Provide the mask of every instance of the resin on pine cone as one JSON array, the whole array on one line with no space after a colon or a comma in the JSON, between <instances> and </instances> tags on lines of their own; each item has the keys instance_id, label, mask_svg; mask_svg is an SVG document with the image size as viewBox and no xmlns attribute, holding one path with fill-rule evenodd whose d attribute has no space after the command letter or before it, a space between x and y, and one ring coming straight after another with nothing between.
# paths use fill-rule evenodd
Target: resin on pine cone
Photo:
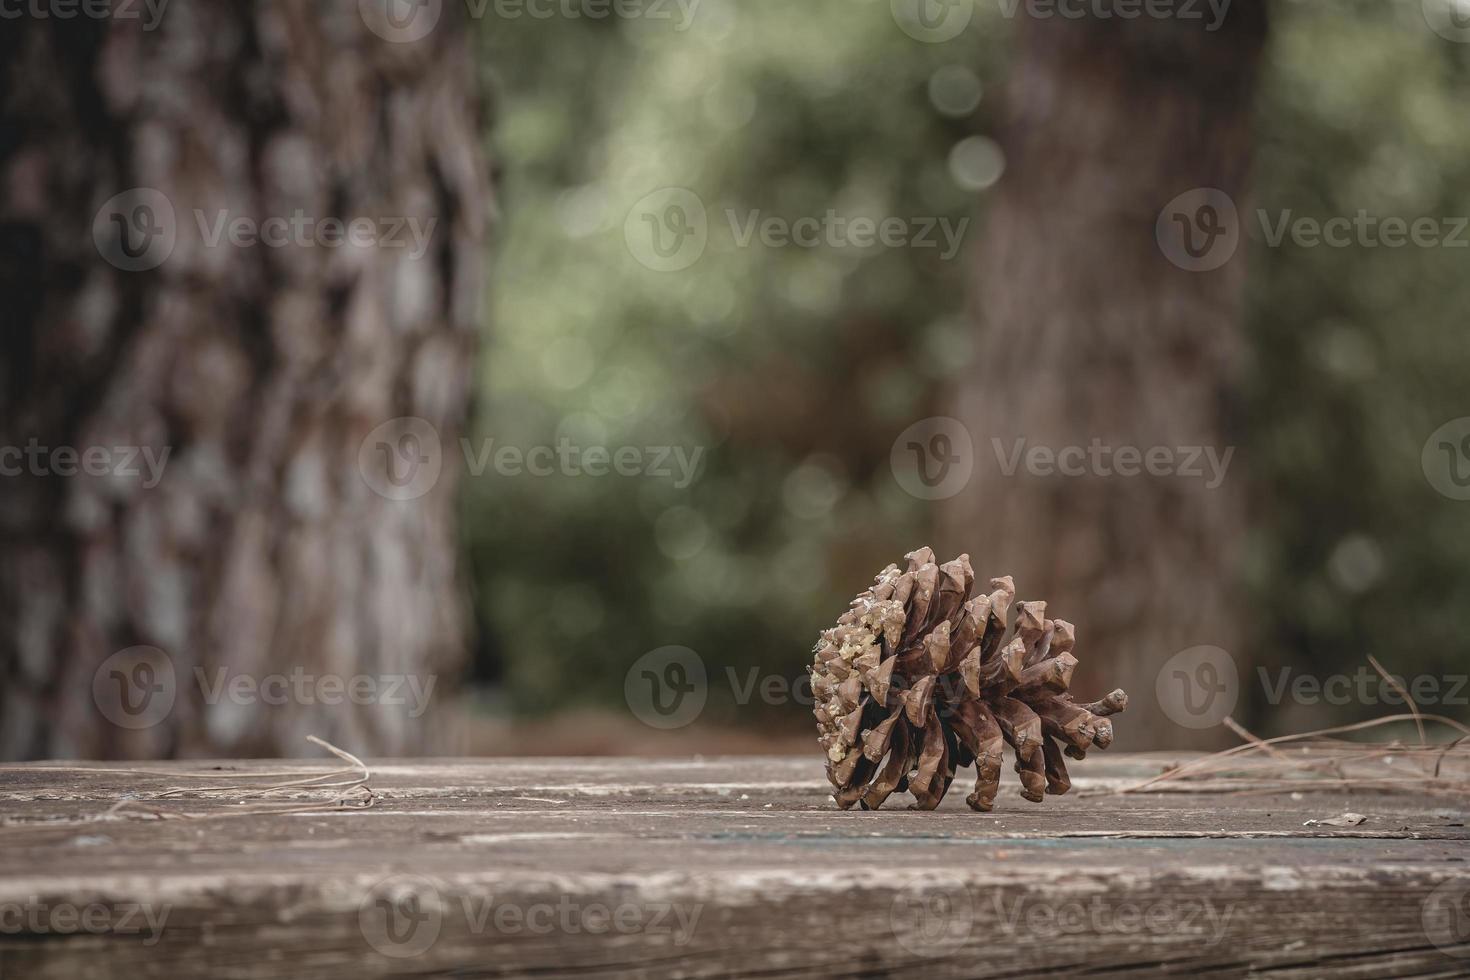
<instances>
[{"instance_id":1,"label":"resin on pine cone","mask_svg":"<svg viewBox=\"0 0 1470 980\"><path fill-rule=\"evenodd\" d=\"M1017 602L1011 577L991 579L991 593L970 598L974 575L967 554L940 566L927 546L907 555L906 570L890 564L816 645L812 681L820 739L838 806L878 809L894 791L909 790L920 810L937 808L960 767L976 765L976 787L966 801L974 810L991 811L1000 783L1003 743L1011 745L1024 799L1040 803L1044 793L1063 794L1071 787L1062 754L1081 760L1090 745L1105 750L1113 738L1110 716L1126 708L1127 695L1118 689L1096 703L1076 704L1068 690L1075 665L1075 628L1067 621L1047 619L1045 602Z\"/></svg>"}]
</instances>

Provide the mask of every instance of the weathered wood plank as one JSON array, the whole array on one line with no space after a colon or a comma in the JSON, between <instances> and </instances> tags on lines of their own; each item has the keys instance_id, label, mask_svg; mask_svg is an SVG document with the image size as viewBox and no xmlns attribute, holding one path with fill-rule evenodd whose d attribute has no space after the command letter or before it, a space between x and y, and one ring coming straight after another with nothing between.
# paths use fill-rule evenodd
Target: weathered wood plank
<instances>
[{"instance_id":1,"label":"weathered wood plank","mask_svg":"<svg viewBox=\"0 0 1470 980\"><path fill-rule=\"evenodd\" d=\"M1464 807L1410 797L1340 792L1266 796L1088 794L1155 773L1170 755L1089 759L1072 795L1033 806L1006 792L996 813L972 814L957 792L936 812L840 812L831 805L817 759L606 760L434 760L373 766L374 808L349 812L249 814L252 803L328 802L332 794L295 786L244 801L238 790L197 788L159 801L170 788L241 782L283 766L273 761L150 765L159 775L25 766L0 768L0 978L112 976L303 977L425 975L823 976L827 975L1020 976L1059 972L1219 976L1464 976L1470 968L1470 868ZM1349 810L1368 815L1356 828L1302 826ZM107 810L129 793L139 804L109 816Z\"/></svg>"}]
</instances>

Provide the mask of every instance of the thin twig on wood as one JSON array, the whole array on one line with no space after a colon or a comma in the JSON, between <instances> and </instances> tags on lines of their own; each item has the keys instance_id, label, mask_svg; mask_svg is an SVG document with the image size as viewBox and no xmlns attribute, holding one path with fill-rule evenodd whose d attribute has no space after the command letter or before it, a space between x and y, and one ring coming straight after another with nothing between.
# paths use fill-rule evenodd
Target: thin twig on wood
<instances>
[{"instance_id":1,"label":"thin twig on wood","mask_svg":"<svg viewBox=\"0 0 1470 980\"><path fill-rule=\"evenodd\" d=\"M1230 718L1224 723L1246 743L1191 761L1143 781L1105 792L1124 793L1150 792L1165 789L1182 792L1273 792L1356 789L1407 791L1462 798L1470 794L1470 727L1448 717L1422 713L1416 705L1411 713L1386 716L1356 723L1261 740ZM1420 731L1420 743L1411 746L1396 742L1364 743L1333 737L1412 720ZM1366 771L1366 763L1392 764L1398 759L1421 764L1414 773L1389 777ZM1444 744L1430 744L1424 727L1426 722L1449 727L1460 736ZM1446 770L1446 759L1468 763L1452 773ZM1336 778L1324 778L1320 770L1328 768ZM1289 746L1300 751L1300 757L1282 748Z\"/></svg>"},{"instance_id":2,"label":"thin twig on wood","mask_svg":"<svg viewBox=\"0 0 1470 980\"><path fill-rule=\"evenodd\" d=\"M10 766L0 767L0 771L32 772L36 771L89 772L195 779L235 778L237 782L225 785L175 786L144 798L126 797L119 799L103 812L63 824L47 823L47 827L92 823L128 816L147 816L157 819L198 820L247 815L338 812L371 808L377 800L369 784L372 774L369 766L356 756L314 735L308 735L307 740L331 753L351 767L312 773L306 770L270 770L251 773L181 772L123 767ZM171 800L183 794L208 794L215 800L226 794L234 794L237 805L222 810L206 812L174 811L147 804ZM335 799L316 802L244 803L278 791L297 787L312 790L340 790ZM258 784L238 780L278 779L274 783ZM13 824L10 829L38 829Z\"/></svg>"}]
</instances>

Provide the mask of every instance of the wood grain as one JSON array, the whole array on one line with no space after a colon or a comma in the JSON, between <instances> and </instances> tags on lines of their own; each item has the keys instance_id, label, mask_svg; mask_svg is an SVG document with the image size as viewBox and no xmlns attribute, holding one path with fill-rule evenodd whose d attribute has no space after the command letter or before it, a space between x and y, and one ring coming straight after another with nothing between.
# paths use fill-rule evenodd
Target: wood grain
<instances>
[{"instance_id":1,"label":"wood grain","mask_svg":"<svg viewBox=\"0 0 1470 980\"><path fill-rule=\"evenodd\" d=\"M1028 805L1007 785L993 814L973 814L958 797L934 812L840 812L830 800L819 759L565 760L431 760L374 765L372 809L259 816L237 789L196 789L159 801L168 789L277 782L282 762L170 763L138 775L108 764L82 768L24 764L0 768L0 977L523 976L864 976L1010 977L1060 973L1296 977L1465 976L1470 969L1470 924L1463 912L1470 882L1464 807L1398 796L1324 791L1292 797L1195 794L1107 795L1104 790L1149 776L1179 757L1156 754L1089 759L1072 795ZM271 803L331 803L328 792L291 787L264 794ZM1302 826L1346 810L1367 815L1356 828ZM126 795L137 802L109 817L106 812Z\"/></svg>"}]
</instances>

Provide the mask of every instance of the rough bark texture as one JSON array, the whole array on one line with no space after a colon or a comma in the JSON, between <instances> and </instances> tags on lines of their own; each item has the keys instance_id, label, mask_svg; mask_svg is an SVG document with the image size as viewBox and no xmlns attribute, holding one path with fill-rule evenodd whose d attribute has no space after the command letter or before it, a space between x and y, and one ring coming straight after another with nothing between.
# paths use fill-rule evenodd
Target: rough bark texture
<instances>
[{"instance_id":1,"label":"rough bark texture","mask_svg":"<svg viewBox=\"0 0 1470 980\"><path fill-rule=\"evenodd\" d=\"M1002 140L1007 162L978 259L975 306L981 325L977 364L955 410L975 439L975 478L946 511L944 540L968 543L989 567L1004 568L1072 616L1096 653L1079 671L1079 684L1115 683L1150 701L1120 736L1120 746L1209 738L1180 729L1152 709L1155 674L1174 652L1204 644L1226 648L1242 663L1232 585L1242 521L1241 459L1233 458L1224 484L1208 490L1203 479L1177 476L1029 475L1024 461L1009 477L1004 470L1019 441L1056 450L1069 446L1212 447L1222 454L1231 444L1231 392L1242 346L1239 320L1245 249L1214 271L1188 272L1169 262L1155 238L1155 221L1172 198L1198 187L1228 192L1243 213L1252 144L1251 113L1257 66L1266 26L1261 2L1233 3L1222 27L1210 33L1200 21L1049 18L1024 23Z\"/></svg>"},{"instance_id":2,"label":"rough bark texture","mask_svg":"<svg viewBox=\"0 0 1470 980\"><path fill-rule=\"evenodd\" d=\"M134 20L24 17L1 31L0 212L6 365L0 380L0 446L142 447L170 453L161 479L26 472L0 481L0 757L43 757L301 753L311 732L365 754L431 749L448 678L462 661L466 615L457 577L453 452L431 493L399 502L374 492L359 465L359 448L372 430L394 417L419 416L452 448L468 405L490 201L469 32L452 4L435 30L417 43L389 43L369 29L357 2L198 0L170 5L154 31ZM260 221L272 216L436 222L420 260L407 248L205 244L219 212ZM94 217L112 196L136 186L160 190L173 206L178 242L160 267L130 273L105 260L93 238ZM114 652L142 643L162 649L173 664L177 703L157 724L132 730L109 722L93 694L94 674ZM283 705L227 694L206 702L222 668L228 677L436 677L430 711L414 719L404 706L288 694Z\"/></svg>"}]
</instances>

